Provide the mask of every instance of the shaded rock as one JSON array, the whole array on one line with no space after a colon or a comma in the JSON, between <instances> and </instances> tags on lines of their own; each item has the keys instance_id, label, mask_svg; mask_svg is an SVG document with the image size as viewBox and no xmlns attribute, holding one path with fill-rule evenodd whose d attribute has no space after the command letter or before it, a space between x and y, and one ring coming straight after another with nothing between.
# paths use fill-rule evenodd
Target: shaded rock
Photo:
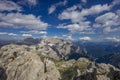
<instances>
[{"instance_id":1,"label":"shaded rock","mask_svg":"<svg viewBox=\"0 0 120 80\"><path fill-rule=\"evenodd\" d=\"M0 80L7 80L7 76L6 72L4 68L0 67Z\"/></svg>"}]
</instances>

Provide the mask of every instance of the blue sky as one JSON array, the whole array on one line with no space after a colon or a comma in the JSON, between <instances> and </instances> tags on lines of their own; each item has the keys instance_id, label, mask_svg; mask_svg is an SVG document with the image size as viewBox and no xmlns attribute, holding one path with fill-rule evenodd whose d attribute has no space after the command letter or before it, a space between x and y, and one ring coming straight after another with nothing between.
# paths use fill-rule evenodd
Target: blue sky
<instances>
[{"instance_id":1,"label":"blue sky","mask_svg":"<svg viewBox=\"0 0 120 80\"><path fill-rule=\"evenodd\" d=\"M56 37L65 39L70 40L79 40L94 41L111 40L116 41L120 41L120 0L72 0L0 0L0 39L21 39L29 37L39 38L44 37Z\"/></svg>"}]
</instances>

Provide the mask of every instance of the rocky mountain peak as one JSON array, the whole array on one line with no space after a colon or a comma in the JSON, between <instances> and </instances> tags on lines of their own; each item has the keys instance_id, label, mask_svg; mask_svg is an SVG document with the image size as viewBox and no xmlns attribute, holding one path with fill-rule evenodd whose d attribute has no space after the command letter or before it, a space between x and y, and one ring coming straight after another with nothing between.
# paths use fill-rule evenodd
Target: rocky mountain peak
<instances>
[{"instance_id":1,"label":"rocky mountain peak","mask_svg":"<svg viewBox=\"0 0 120 80\"><path fill-rule=\"evenodd\" d=\"M120 70L109 64L99 64L90 60L90 59L81 57L78 59L77 60L73 59L66 59L64 58L69 58L71 55L74 56L74 54L84 54L82 53L81 53L81 49L73 44L66 41L60 39L46 38L44 39L42 39L39 44L30 46L25 45L21 45L11 44L4 46L0 49L0 80L120 80Z\"/></svg>"},{"instance_id":2,"label":"rocky mountain peak","mask_svg":"<svg viewBox=\"0 0 120 80\"><path fill-rule=\"evenodd\" d=\"M49 56L50 57L58 60L61 59L69 59L70 57L70 55L79 56L84 54L83 50L79 49L81 48L71 43L61 39L55 38L43 38L43 40L42 38L40 42L36 47L36 51L37 49L38 53L43 55L47 57Z\"/></svg>"}]
</instances>

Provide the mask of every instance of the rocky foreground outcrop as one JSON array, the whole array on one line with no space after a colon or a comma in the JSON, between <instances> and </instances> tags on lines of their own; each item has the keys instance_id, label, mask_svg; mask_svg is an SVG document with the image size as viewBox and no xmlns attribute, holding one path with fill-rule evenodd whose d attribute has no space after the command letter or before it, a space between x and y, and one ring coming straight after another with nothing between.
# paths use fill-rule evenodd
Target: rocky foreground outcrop
<instances>
[{"instance_id":1,"label":"rocky foreground outcrop","mask_svg":"<svg viewBox=\"0 0 120 80\"><path fill-rule=\"evenodd\" d=\"M29 51L25 48L27 48L27 46L20 46L18 49L18 45L9 45L5 47L11 46L12 47L9 47L16 51L11 52L8 48L7 50L4 46L2 49L0 61L1 61L0 64L0 80L59 80L61 78L60 74L55 65L53 61L49 60L46 58L43 59L45 60L41 60L40 56L37 55L36 51ZM14 49L13 48L13 46L15 46ZM22 49L23 51L19 50ZM3 73L5 74L2 74Z\"/></svg>"},{"instance_id":2,"label":"rocky foreground outcrop","mask_svg":"<svg viewBox=\"0 0 120 80\"><path fill-rule=\"evenodd\" d=\"M120 80L120 70L117 69L111 65L102 63L103 64L96 64L94 67L93 65L85 70L86 71L80 72L77 73L80 75L76 75L78 76L73 79L74 80Z\"/></svg>"},{"instance_id":3,"label":"rocky foreground outcrop","mask_svg":"<svg viewBox=\"0 0 120 80\"><path fill-rule=\"evenodd\" d=\"M65 41L60 40L53 42L54 39L43 39L40 44L32 46L20 45L22 46L13 44L7 45L1 48L0 53L0 80L120 80L120 70L111 65L107 64L98 64L94 62L89 59L85 58L79 58L78 60L70 59L71 60L59 59L62 57L54 58L52 57L56 57L58 56L54 54L59 54L63 51L63 52L68 49L66 48L64 49L65 46L64 47L60 48L56 46L59 45L63 45L63 43ZM54 56L52 54L53 53L48 50L44 50L49 46L50 50L51 50L52 46L55 46L55 49L58 49L58 52L54 51L54 49L52 50L56 53L54 53L53 52ZM70 45L65 47L68 47L69 48L67 52L65 52L65 54L63 56L70 54L69 51L69 49L73 49L72 48L68 46L72 45L69 42ZM41 50L41 45L44 49ZM44 53L47 51L49 52L47 53ZM49 56L46 54L51 54ZM68 44L68 43L64 43L64 44ZM63 49L63 50L61 50L59 49ZM75 50L76 52L76 47ZM77 54L79 53L74 53Z\"/></svg>"}]
</instances>

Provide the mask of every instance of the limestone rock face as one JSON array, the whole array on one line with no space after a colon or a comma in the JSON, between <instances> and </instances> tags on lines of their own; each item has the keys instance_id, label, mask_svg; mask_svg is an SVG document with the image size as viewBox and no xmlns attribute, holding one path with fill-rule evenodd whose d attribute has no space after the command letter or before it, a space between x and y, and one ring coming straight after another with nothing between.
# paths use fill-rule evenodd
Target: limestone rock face
<instances>
[{"instance_id":1,"label":"limestone rock face","mask_svg":"<svg viewBox=\"0 0 120 80\"><path fill-rule=\"evenodd\" d=\"M53 61L46 59L48 60L42 61L39 55L37 55L36 51L33 50L35 49L27 50L26 51L26 47L28 49L30 48L27 46L23 46L15 45L11 44L13 45L8 45L1 48L0 61L1 59L0 64L0 80L59 80L60 78L60 74L55 65ZM14 56L15 51L16 53Z\"/></svg>"},{"instance_id":2,"label":"limestone rock face","mask_svg":"<svg viewBox=\"0 0 120 80\"><path fill-rule=\"evenodd\" d=\"M111 65L107 64L109 65L103 63L102 64L98 64L97 67L96 75L97 73L96 77L98 80L102 79L103 80L115 80L120 79L120 70L117 69Z\"/></svg>"},{"instance_id":3,"label":"limestone rock face","mask_svg":"<svg viewBox=\"0 0 120 80\"><path fill-rule=\"evenodd\" d=\"M120 80L120 70L118 69L117 69L111 65L110 64L106 64L102 63L103 64L95 64L97 65L94 64L90 66L89 67L88 69L83 72L79 73L79 75L73 79L76 80Z\"/></svg>"},{"instance_id":4,"label":"limestone rock face","mask_svg":"<svg viewBox=\"0 0 120 80\"><path fill-rule=\"evenodd\" d=\"M45 64L45 68L46 80L60 80L60 73L57 69L54 63L54 62L51 61L47 59L45 59L44 64Z\"/></svg>"},{"instance_id":5,"label":"limestone rock face","mask_svg":"<svg viewBox=\"0 0 120 80\"><path fill-rule=\"evenodd\" d=\"M42 61L41 63L40 57L33 53L28 53L25 55L21 56L17 58L15 58L17 59L13 61L7 65L6 73L8 77L7 76L8 80L44 80L45 78L44 69L44 65Z\"/></svg>"},{"instance_id":6,"label":"limestone rock face","mask_svg":"<svg viewBox=\"0 0 120 80\"><path fill-rule=\"evenodd\" d=\"M18 57L19 57L28 53L29 52L33 52L33 49L25 45L21 45L21 46L13 44L8 45L4 46L0 49L0 62L4 64L5 65L6 65L11 62ZM34 53L35 53L35 52L34 51Z\"/></svg>"},{"instance_id":7,"label":"limestone rock face","mask_svg":"<svg viewBox=\"0 0 120 80\"><path fill-rule=\"evenodd\" d=\"M69 42L59 39L55 38L43 38L40 42L36 47L36 49L38 52L38 54L41 54L45 56L50 57L57 60L64 59L68 59L71 54L78 55L79 55L83 54L82 50L78 47Z\"/></svg>"}]
</instances>

